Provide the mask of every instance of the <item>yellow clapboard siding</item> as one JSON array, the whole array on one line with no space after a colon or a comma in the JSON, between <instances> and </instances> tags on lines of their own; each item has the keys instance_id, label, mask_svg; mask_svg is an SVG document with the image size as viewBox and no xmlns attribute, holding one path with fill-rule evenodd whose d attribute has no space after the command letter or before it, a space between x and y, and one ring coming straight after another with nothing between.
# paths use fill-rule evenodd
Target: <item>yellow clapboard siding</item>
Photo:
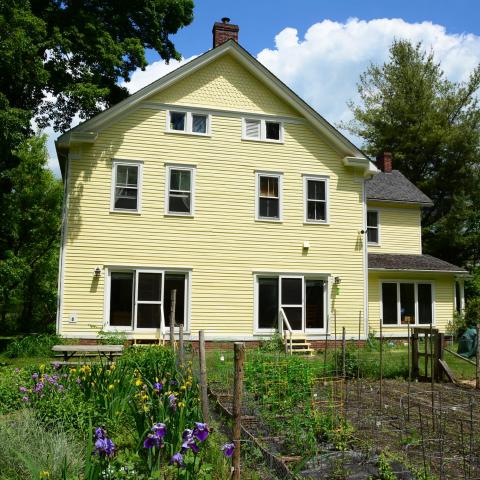
<instances>
[{"instance_id":1,"label":"yellow clapboard siding","mask_svg":"<svg viewBox=\"0 0 480 480\"><path fill-rule=\"evenodd\" d=\"M431 281L434 285L433 289L435 302L434 311L434 327L438 327L440 331L445 332L448 324L452 319L454 311L454 292L453 288L454 282L454 274L434 273L417 273L413 272L409 273L399 272L369 272L369 279L368 297L369 305L369 327L378 333L380 328L381 308L381 280ZM407 334L407 325L395 327L384 327L383 331L385 336L392 334Z\"/></svg>"},{"instance_id":2,"label":"yellow clapboard siding","mask_svg":"<svg viewBox=\"0 0 480 480\"><path fill-rule=\"evenodd\" d=\"M369 253L386 253L409 254L422 254L421 233L421 210L419 206L396 205L379 202L368 202L367 206L369 210L375 210L379 212L380 235L380 241L379 245L368 244Z\"/></svg>"},{"instance_id":3,"label":"yellow clapboard siding","mask_svg":"<svg viewBox=\"0 0 480 480\"><path fill-rule=\"evenodd\" d=\"M71 161L69 211L69 225L67 237L63 332L74 335L85 331L85 324L101 327L104 321L104 279L91 291L94 265L129 265L159 267L187 267L192 269L191 332L202 328L226 335L253 335L253 272L264 271L325 273L342 277L342 292L335 302L338 323L343 322L352 332L357 331L358 313L363 310L363 250L358 238L362 223L362 183L341 164L341 157L320 139L318 133L306 124L285 124L285 143L281 145L241 141L241 117L212 116L212 138L165 134L165 112L140 108L100 133L96 145L83 147L79 160ZM110 213L112 158L143 160L142 215ZM165 216L165 163L196 164L195 218ZM255 173L259 170L283 172L283 223L255 222ZM304 225L302 173L330 176L330 225ZM275 98L266 113L293 114L283 103ZM72 310L78 313L78 322L70 325L66 320ZM311 244L308 255L301 250L305 239Z\"/></svg>"}]
</instances>

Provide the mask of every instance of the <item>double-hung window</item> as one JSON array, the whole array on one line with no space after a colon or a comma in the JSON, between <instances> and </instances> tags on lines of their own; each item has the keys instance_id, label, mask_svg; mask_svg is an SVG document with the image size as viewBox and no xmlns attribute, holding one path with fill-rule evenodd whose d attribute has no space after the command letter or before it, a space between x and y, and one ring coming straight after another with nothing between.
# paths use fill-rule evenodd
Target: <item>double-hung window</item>
<instances>
[{"instance_id":1,"label":"double-hung window","mask_svg":"<svg viewBox=\"0 0 480 480\"><path fill-rule=\"evenodd\" d=\"M305 222L310 223L328 223L328 204L327 200L328 192L328 178L316 176L305 176L304 179L305 217Z\"/></svg>"},{"instance_id":2,"label":"double-hung window","mask_svg":"<svg viewBox=\"0 0 480 480\"><path fill-rule=\"evenodd\" d=\"M166 192L166 213L174 215L185 215L190 216L194 214L194 194L195 168L191 166L169 165L167 168L166 181L167 179Z\"/></svg>"},{"instance_id":3,"label":"double-hung window","mask_svg":"<svg viewBox=\"0 0 480 480\"><path fill-rule=\"evenodd\" d=\"M245 118L243 121L243 133L242 138L245 140L252 140L281 143L283 142L283 126L282 122L262 119L253 119Z\"/></svg>"},{"instance_id":4,"label":"double-hung window","mask_svg":"<svg viewBox=\"0 0 480 480\"><path fill-rule=\"evenodd\" d=\"M186 322L188 306L188 294L189 274L185 272L156 270L132 269L133 270L110 271L108 277L109 281L108 288L109 302L108 323L109 327L122 330L143 329L159 329L163 321L167 328L170 324L172 291L176 292L175 322L177 326L181 324L185 326Z\"/></svg>"},{"instance_id":5,"label":"double-hung window","mask_svg":"<svg viewBox=\"0 0 480 480\"><path fill-rule=\"evenodd\" d=\"M167 111L167 131L177 133L187 133L197 135L210 135L210 115L205 113L198 113L183 111Z\"/></svg>"},{"instance_id":6,"label":"double-hung window","mask_svg":"<svg viewBox=\"0 0 480 480\"><path fill-rule=\"evenodd\" d=\"M277 221L281 220L282 214L281 209L282 211L282 174L256 172L256 195L257 199L256 204L256 220L268 220Z\"/></svg>"},{"instance_id":7,"label":"double-hung window","mask_svg":"<svg viewBox=\"0 0 480 480\"><path fill-rule=\"evenodd\" d=\"M379 214L378 210L367 210L367 239L369 244L378 245L380 242L380 233L379 218Z\"/></svg>"},{"instance_id":8,"label":"double-hung window","mask_svg":"<svg viewBox=\"0 0 480 480\"><path fill-rule=\"evenodd\" d=\"M382 310L382 319L383 325L390 326L413 324L422 325L433 323L434 319L434 311L433 284L428 282L388 281L382 281L381 286Z\"/></svg>"},{"instance_id":9,"label":"double-hung window","mask_svg":"<svg viewBox=\"0 0 480 480\"><path fill-rule=\"evenodd\" d=\"M142 171L142 164L138 162L118 161L113 161L112 202L112 210L117 211L136 212L140 212L141 185Z\"/></svg>"}]
</instances>

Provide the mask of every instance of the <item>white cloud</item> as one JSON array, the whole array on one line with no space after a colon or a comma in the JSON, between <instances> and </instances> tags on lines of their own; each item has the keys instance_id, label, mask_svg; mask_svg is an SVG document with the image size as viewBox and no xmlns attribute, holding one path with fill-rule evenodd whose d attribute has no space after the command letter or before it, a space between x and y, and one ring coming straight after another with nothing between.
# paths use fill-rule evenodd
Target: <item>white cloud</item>
<instances>
[{"instance_id":1,"label":"white cloud","mask_svg":"<svg viewBox=\"0 0 480 480\"><path fill-rule=\"evenodd\" d=\"M360 74L372 63L382 63L387 60L389 48L394 39L408 39L414 42L422 41L427 50L433 49L436 60L440 63L448 78L455 81L465 81L473 69L480 61L480 37L470 34L448 34L443 26L429 22L409 23L401 19L378 19L367 21L352 18L343 23L326 20L312 25L301 40L295 28L285 28L275 38L275 49L263 49L257 57L260 61L332 123L351 119L351 114L345 103L350 99L358 99L356 87Z\"/></svg>"},{"instance_id":2,"label":"white cloud","mask_svg":"<svg viewBox=\"0 0 480 480\"><path fill-rule=\"evenodd\" d=\"M350 119L352 115L345 103L350 99L357 100L356 84L360 75L370 63L382 63L387 60L389 47L394 39L408 39L415 42L422 41L428 50L432 49L448 78L454 81L464 81L480 61L480 37L473 34L449 34L443 26L429 22L409 23L401 19L376 19L368 21L351 18L344 23L327 20L314 24L308 29L303 38L299 38L298 29L287 27L275 36L275 49L263 49L256 57L260 61L333 124ZM138 70L133 73L130 83L121 83L132 93L154 81L194 58L193 56L179 61L172 60L168 66L162 61L154 62L143 71ZM59 135L52 134L49 140L49 151L52 156L52 165L57 165L52 140Z\"/></svg>"}]
</instances>

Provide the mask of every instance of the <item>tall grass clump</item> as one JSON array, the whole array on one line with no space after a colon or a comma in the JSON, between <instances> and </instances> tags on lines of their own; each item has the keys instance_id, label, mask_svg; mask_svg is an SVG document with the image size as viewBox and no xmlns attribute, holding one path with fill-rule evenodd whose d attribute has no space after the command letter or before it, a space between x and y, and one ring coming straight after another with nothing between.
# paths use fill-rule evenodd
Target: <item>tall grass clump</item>
<instances>
[{"instance_id":1,"label":"tall grass clump","mask_svg":"<svg viewBox=\"0 0 480 480\"><path fill-rule=\"evenodd\" d=\"M54 345L63 343L62 339L56 335L44 334L37 335L31 335L16 339L10 342L5 349L4 355L9 358L40 357L49 357L52 352L51 350Z\"/></svg>"}]
</instances>

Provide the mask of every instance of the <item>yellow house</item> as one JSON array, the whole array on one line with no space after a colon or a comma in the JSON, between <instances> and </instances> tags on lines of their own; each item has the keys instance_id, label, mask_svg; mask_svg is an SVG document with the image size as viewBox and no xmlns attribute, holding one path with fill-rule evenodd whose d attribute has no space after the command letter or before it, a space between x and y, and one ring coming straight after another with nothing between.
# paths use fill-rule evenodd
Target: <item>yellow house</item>
<instances>
[{"instance_id":1,"label":"yellow house","mask_svg":"<svg viewBox=\"0 0 480 480\"><path fill-rule=\"evenodd\" d=\"M257 341L271 336L275 331L288 329L312 343L334 338L345 326L348 336L365 338L371 329L378 331L381 319L392 335L405 335L406 321L416 324L431 323L443 330L455 310L455 280L466 273L461 269L421 253L420 209L430 201L398 172L381 169L237 43L238 27L225 20L214 25L214 48L153 83L113 107L63 134L56 143L65 185L65 200L59 283L57 330L63 337L93 339L101 331L124 331L130 339L156 339L169 334L172 291L176 292L175 325L183 325L187 338L195 339L202 328L208 340Z\"/></svg>"}]
</instances>

